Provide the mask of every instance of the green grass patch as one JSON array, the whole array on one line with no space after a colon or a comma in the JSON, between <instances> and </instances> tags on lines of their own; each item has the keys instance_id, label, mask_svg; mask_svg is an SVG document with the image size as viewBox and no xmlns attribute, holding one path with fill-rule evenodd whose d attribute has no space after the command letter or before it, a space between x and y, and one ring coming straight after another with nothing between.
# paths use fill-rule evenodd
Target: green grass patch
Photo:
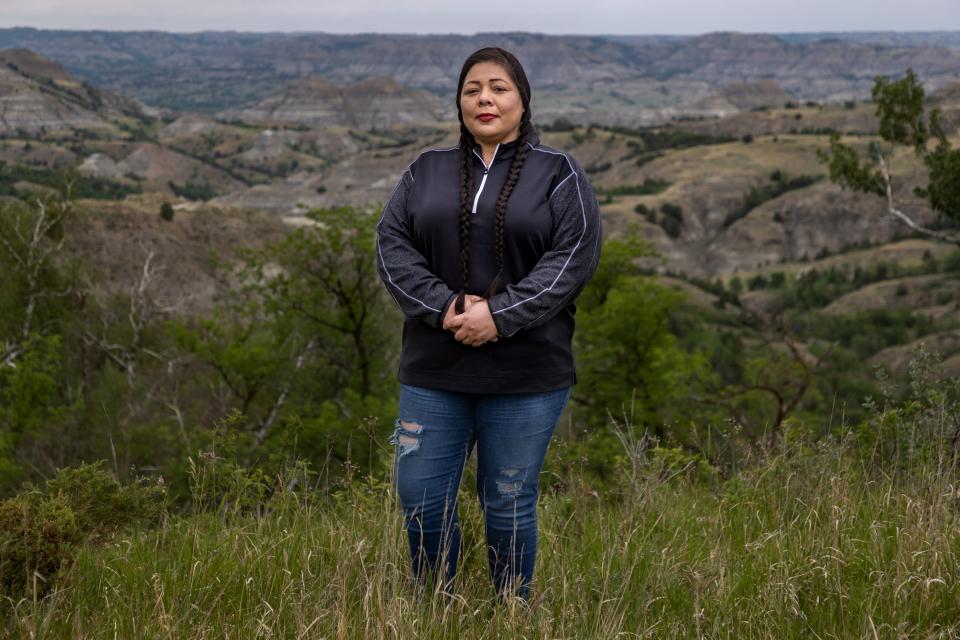
<instances>
[{"instance_id":1,"label":"green grass patch","mask_svg":"<svg viewBox=\"0 0 960 640\"><path fill-rule=\"evenodd\" d=\"M26 182L50 189L59 190L63 188L67 181L71 181L71 194L77 198L120 200L131 194L139 193L143 190L138 186L123 184L107 179L83 176L66 172L18 164L12 165L0 160L0 195L13 196L23 196L23 190L15 185L19 182Z\"/></svg>"}]
</instances>

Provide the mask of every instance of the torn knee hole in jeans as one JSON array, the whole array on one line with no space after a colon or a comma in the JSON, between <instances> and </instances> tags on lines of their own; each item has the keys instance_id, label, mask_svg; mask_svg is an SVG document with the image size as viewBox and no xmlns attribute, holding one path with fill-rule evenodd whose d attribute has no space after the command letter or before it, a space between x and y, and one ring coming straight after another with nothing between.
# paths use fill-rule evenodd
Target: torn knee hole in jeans
<instances>
[{"instance_id":1,"label":"torn knee hole in jeans","mask_svg":"<svg viewBox=\"0 0 960 640\"><path fill-rule=\"evenodd\" d=\"M496 481L497 490L503 496L509 498L516 498L520 495L523 484L523 479L521 475L521 470L516 468L501 468L501 478Z\"/></svg>"},{"instance_id":2,"label":"torn knee hole in jeans","mask_svg":"<svg viewBox=\"0 0 960 640\"><path fill-rule=\"evenodd\" d=\"M399 419L396 422L396 431L390 441L398 447L400 457L414 452L419 448L420 444L419 436L423 430L423 425L410 421Z\"/></svg>"}]
</instances>

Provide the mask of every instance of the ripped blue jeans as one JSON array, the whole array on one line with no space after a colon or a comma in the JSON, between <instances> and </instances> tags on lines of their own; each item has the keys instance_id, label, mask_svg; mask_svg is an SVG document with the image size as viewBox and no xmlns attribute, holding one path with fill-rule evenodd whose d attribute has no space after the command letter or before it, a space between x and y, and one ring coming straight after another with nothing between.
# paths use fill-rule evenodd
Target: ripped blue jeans
<instances>
[{"instance_id":1,"label":"ripped blue jeans","mask_svg":"<svg viewBox=\"0 0 960 640\"><path fill-rule=\"evenodd\" d=\"M415 583L432 573L444 579L446 589L450 589L457 570L461 534L456 500L464 465L475 445L477 450L477 493L484 516L489 568L497 594L513 593L526 599L533 576L537 544L537 504L540 471L553 431L570 393L570 388L540 393L490 395L453 392L401 385L398 426L392 440L396 445L395 471L398 494L408 535Z\"/></svg>"}]
</instances>

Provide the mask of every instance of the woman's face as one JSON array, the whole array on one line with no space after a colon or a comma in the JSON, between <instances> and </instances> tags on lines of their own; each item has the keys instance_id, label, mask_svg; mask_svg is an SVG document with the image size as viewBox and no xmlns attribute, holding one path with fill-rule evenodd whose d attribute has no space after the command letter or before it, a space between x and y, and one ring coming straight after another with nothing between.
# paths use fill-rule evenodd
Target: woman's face
<instances>
[{"instance_id":1,"label":"woman's face","mask_svg":"<svg viewBox=\"0 0 960 640\"><path fill-rule=\"evenodd\" d=\"M465 78L459 98L463 120L466 127L479 143L493 144L510 142L518 137L523 108L521 95L506 69L495 62L479 62L470 68Z\"/></svg>"}]
</instances>

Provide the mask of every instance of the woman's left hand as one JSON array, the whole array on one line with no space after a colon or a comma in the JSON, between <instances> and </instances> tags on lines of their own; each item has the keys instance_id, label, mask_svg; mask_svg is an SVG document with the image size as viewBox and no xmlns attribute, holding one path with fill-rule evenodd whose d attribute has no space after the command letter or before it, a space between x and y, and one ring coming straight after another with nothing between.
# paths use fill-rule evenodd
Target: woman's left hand
<instances>
[{"instance_id":1,"label":"woman's left hand","mask_svg":"<svg viewBox=\"0 0 960 640\"><path fill-rule=\"evenodd\" d=\"M498 331L493 319L486 300L480 300L469 307L465 312L450 319L446 324L455 333L454 337L458 341L469 346L479 346L491 341L495 342L498 337Z\"/></svg>"}]
</instances>

